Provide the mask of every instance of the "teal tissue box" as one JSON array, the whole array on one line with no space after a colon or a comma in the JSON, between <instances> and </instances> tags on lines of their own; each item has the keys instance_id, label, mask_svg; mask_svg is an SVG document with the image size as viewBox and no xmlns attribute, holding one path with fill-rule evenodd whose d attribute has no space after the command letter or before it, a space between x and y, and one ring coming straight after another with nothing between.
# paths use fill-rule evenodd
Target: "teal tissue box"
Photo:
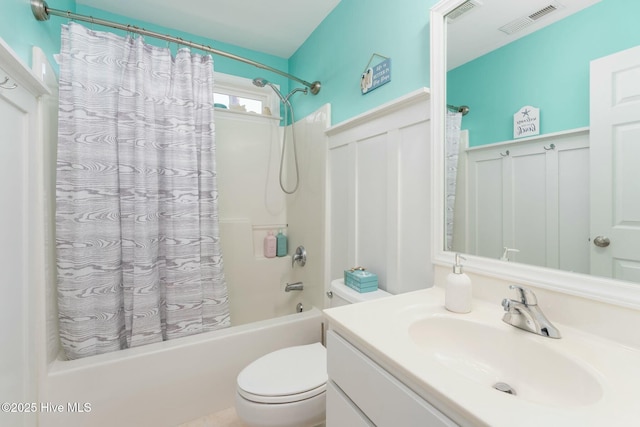
<instances>
[{"instance_id":1,"label":"teal tissue box","mask_svg":"<svg viewBox=\"0 0 640 427\"><path fill-rule=\"evenodd\" d=\"M376 274L367 271L363 269L344 270L344 281L345 285L361 293L372 292L378 289L378 279Z\"/></svg>"}]
</instances>

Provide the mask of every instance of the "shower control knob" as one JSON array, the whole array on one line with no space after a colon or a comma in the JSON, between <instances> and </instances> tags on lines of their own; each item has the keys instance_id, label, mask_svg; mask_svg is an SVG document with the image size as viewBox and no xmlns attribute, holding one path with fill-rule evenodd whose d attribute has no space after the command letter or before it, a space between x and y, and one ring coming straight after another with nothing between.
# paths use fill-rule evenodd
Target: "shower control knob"
<instances>
[{"instance_id":1,"label":"shower control knob","mask_svg":"<svg viewBox=\"0 0 640 427\"><path fill-rule=\"evenodd\" d=\"M295 253L292 257L292 269L294 266L296 262L299 266L304 267L306 263L307 259L307 253L304 247L301 245L302 246L298 246Z\"/></svg>"},{"instance_id":2,"label":"shower control knob","mask_svg":"<svg viewBox=\"0 0 640 427\"><path fill-rule=\"evenodd\" d=\"M604 236L599 236L594 239L594 244L599 247L608 247L610 244L610 239Z\"/></svg>"}]
</instances>

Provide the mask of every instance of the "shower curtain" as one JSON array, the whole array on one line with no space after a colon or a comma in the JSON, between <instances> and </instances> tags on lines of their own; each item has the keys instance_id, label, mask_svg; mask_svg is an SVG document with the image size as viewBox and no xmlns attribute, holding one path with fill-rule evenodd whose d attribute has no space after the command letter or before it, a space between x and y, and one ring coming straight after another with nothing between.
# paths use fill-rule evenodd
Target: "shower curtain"
<instances>
[{"instance_id":1,"label":"shower curtain","mask_svg":"<svg viewBox=\"0 0 640 427\"><path fill-rule=\"evenodd\" d=\"M60 339L68 358L73 359L185 336L230 326L228 296L219 241L213 112L213 62L211 56L193 54L187 49L180 49L174 58L168 49L147 45L141 37L121 37L111 33L91 31L78 24L63 25L60 74L59 134L56 193L56 237Z\"/></svg>"},{"instance_id":2,"label":"shower curtain","mask_svg":"<svg viewBox=\"0 0 640 427\"><path fill-rule=\"evenodd\" d=\"M445 240L446 250L453 250L454 222L454 216L456 192L460 138L462 115L461 113L448 111L446 118L446 157L445 161L446 175L446 194L445 219L446 233Z\"/></svg>"}]
</instances>

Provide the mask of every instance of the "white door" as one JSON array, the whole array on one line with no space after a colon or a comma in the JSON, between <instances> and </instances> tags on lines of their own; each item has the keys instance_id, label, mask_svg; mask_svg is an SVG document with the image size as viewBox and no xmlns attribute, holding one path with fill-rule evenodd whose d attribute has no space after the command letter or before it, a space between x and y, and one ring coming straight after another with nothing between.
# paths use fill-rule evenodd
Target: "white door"
<instances>
[{"instance_id":1,"label":"white door","mask_svg":"<svg viewBox=\"0 0 640 427\"><path fill-rule=\"evenodd\" d=\"M590 86L591 160L591 274L615 278L640 283L640 46L592 61Z\"/></svg>"}]
</instances>

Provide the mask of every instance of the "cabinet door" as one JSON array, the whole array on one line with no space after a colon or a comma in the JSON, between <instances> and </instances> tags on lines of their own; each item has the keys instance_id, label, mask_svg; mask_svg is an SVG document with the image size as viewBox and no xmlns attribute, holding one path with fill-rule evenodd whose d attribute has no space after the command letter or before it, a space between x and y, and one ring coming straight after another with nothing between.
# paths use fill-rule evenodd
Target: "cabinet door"
<instances>
[{"instance_id":1,"label":"cabinet door","mask_svg":"<svg viewBox=\"0 0 640 427\"><path fill-rule=\"evenodd\" d=\"M327 385L327 404L326 427L375 427L343 392L330 380Z\"/></svg>"},{"instance_id":2,"label":"cabinet door","mask_svg":"<svg viewBox=\"0 0 640 427\"><path fill-rule=\"evenodd\" d=\"M329 377L342 391L357 408L377 427L452 427L457 425L428 402L414 392L364 354L333 331L329 331L327 335L327 365ZM338 420L333 423L329 423L327 427L351 427L342 420ZM331 413L337 410L328 406L327 411Z\"/></svg>"}]
</instances>

